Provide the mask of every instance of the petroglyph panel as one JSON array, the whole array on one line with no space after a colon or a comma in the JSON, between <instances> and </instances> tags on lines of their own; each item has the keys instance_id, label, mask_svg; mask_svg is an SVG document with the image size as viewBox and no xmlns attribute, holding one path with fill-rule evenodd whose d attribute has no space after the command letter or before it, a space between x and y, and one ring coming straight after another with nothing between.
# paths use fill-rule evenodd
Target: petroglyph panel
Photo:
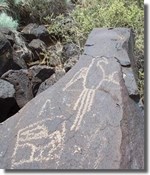
<instances>
[{"instance_id":1,"label":"petroglyph panel","mask_svg":"<svg viewBox=\"0 0 150 175\"><path fill-rule=\"evenodd\" d=\"M53 160L53 158L56 162L58 167L61 152L62 154L64 143L64 138L66 133L66 129L65 122L61 122L58 126L58 130L50 131L49 132L48 125L52 122L51 119L46 119L30 125L22 129L20 129L17 135L17 139L16 143L12 157L12 167L10 168L16 168L26 163L40 162L41 163L45 161ZM57 117L60 118L62 117ZM20 155L23 154L22 156Z\"/></svg>"},{"instance_id":2,"label":"petroglyph panel","mask_svg":"<svg viewBox=\"0 0 150 175\"><path fill-rule=\"evenodd\" d=\"M105 71L105 67L107 66L111 66L109 62L108 64L108 58L104 57L99 57L101 58L93 58L88 66L80 69L66 85L63 89L63 91L69 90L69 91L73 91L73 89L70 90L69 88L70 87L79 80L81 79L82 81L82 86L83 88L79 96L73 106L73 110L77 111L76 117L70 129L71 131L73 130L77 131L79 128L85 114L91 110L92 105L94 101L95 94L97 90L104 90L102 87L103 83L108 82L106 83L111 83L115 85L119 86L118 73L117 71L111 72L111 74L107 74ZM95 77L93 79L93 76L97 76ZM92 80L95 79L95 81Z\"/></svg>"}]
</instances>

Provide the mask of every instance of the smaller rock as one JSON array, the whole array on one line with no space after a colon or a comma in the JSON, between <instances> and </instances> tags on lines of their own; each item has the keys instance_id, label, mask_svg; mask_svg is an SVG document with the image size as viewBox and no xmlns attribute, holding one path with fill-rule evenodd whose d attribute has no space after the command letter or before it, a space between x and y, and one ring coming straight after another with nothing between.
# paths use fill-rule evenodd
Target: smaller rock
<instances>
[{"instance_id":1,"label":"smaller rock","mask_svg":"<svg viewBox=\"0 0 150 175\"><path fill-rule=\"evenodd\" d=\"M19 54L21 53L13 52L13 61L18 67L19 68L15 67L17 68L12 68L12 70L26 69L27 69L27 65L25 61L24 57L23 57ZM28 59L27 56L26 58ZM9 68L9 70L10 70L10 69Z\"/></svg>"},{"instance_id":2,"label":"smaller rock","mask_svg":"<svg viewBox=\"0 0 150 175\"><path fill-rule=\"evenodd\" d=\"M35 66L31 67L28 71L31 78L32 86L33 97L34 96L35 96L41 83L43 82L50 77L55 73L54 68L53 68L46 66L43 65L43 66L38 65L40 66Z\"/></svg>"},{"instance_id":3,"label":"smaller rock","mask_svg":"<svg viewBox=\"0 0 150 175\"><path fill-rule=\"evenodd\" d=\"M69 43L63 46L62 55L64 57L64 61L68 60L68 59L77 55L80 55L80 50L79 46L75 45L77 44L71 43Z\"/></svg>"},{"instance_id":4,"label":"smaller rock","mask_svg":"<svg viewBox=\"0 0 150 175\"><path fill-rule=\"evenodd\" d=\"M37 95L49 88L49 87L53 85L61 78L66 74L64 73L66 73L64 69L58 69L60 70L56 70L54 74L49 78L42 83L39 87L38 91L36 95Z\"/></svg>"},{"instance_id":5,"label":"smaller rock","mask_svg":"<svg viewBox=\"0 0 150 175\"><path fill-rule=\"evenodd\" d=\"M21 59L22 59L27 63L31 61L32 61L32 53L28 47L27 48L27 44L25 40L21 35L19 32L15 32L15 43L13 47L14 52L15 50L15 55Z\"/></svg>"},{"instance_id":6,"label":"smaller rock","mask_svg":"<svg viewBox=\"0 0 150 175\"><path fill-rule=\"evenodd\" d=\"M4 121L12 115L16 113L17 111L18 113L19 108L14 97L15 95L15 90L13 85L8 82L4 80L0 79L0 123Z\"/></svg>"},{"instance_id":7,"label":"smaller rock","mask_svg":"<svg viewBox=\"0 0 150 175\"><path fill-rule=\"evenodd\" d=\"M12 84L14 85L16 91L16 95L15 96L18 106L21 108L29 101L33 98L32 89L32 84L29 78L28 74L28 70L21 69L19 70L11 70L9 71L4 74L3 74L2 78L8 81Z\"/></svg>"},{"instance_id":8,"label":"smaller rock","mask_svg":"<svg viewBox=\"0 0 150 175\"><path fill-rule=\"evenodd\" d=\"M0 76L1 76L5 73L10 70L17 70L21 69L21 66L14 62L14 60L10 59L6 60L8 59L4 60L6 59L0 59Z\"/></svg>"},{"instance_id":9,"label":"smaller rock","mask_svg":"<svg viewBox=\"0 0 150 175\"><path fill-rule=\"evenodd\" d=\"M64 64L64 68L67 73L77 62L78 62L79 58L78 56L75 56L67 60Z\"/></svg>"},{"instance_id":10,"label":"smaller rock","mask_svg":"<svg viewBox=\"0 0 150 175\"><path fill-rule=\"evenodd\" d=\"M59 42L56 43L56 44L49 47L47 49L45 53L46 56L45 57L42 62L43 65L43 63L52 67L57 67L55 66L60 67L58 66L62 65L63 60L62 59L62 53L63 45Z\"/></svg>"},{"instance_id":11,"label":"smaller rock","mask_svg":"<svg viewBox=\"0 0 150 175\"><path fill-rule=\"evenodd\" d=\"M0 56L9 52L10 54L12 52L12 48L10 43L3 33L0 32Z\"/></svg>"},{"instance_id":12,"label":"smaller rock","mask_svg":"<svg viewBox=\"0 0 150 175\"><path fill-rule=\"evenodd\" d=\"M34 66L29 69L11 70L2 75L2 78L8 81L12 84L14 85L16 92L15 96L18 106L21 108L34 97L37 92L39 87L41 83L47 79L55 72L54 69L47 66Z\"/></svg>"},{"instance_id":13,"label":"smaller rock","mask_svg":"<svg viewBox=\"0 0 150 175\"><path fill-rule=\"evenodd\" d=\"M13 69L14 66L12 58L12 48L10 43L7 39L4 34L0 32L0 76L3 76L1 75L10 69Z\"/></svg>"},{"instance_id":14,"label":"smaller rock","mask_svg":"<svg viewBox=\"0 0 150 175\"><path fill-rule=\"evenodd\" d=\"M47 42L49 39L49 33L45 26L43 25L38 25L34 23L31 23L27 25L21 32L22 36L29 42L30 42L34 39L40 39L45 42Z\"/></svg>"},{"instance_id":15,"label":"smaller rock","mask_svg":"<svg viewBox=\"0 0 150 175\"><path fill-rule=\"evenodd\" d=\"M10 28L2 27L1 26L0 31L4 36L5 34L5 36L7 39L11 44L12 47L15 42L15 37L13 32Z\"/></svg>"},{"instance_id":16,"label":"smaller rock","mask_svg":"<svg viewBox=\"0 0 150 175\"><path fill-rule=\"evenodd\" d=\"M13 49L13 57L17 57L22 60L24 60L25 63L28 63L32 61L32 51L31 53L30 49L27 48L25 44L23 45L25 46L20 45L20 46L16 44L14 44Z\"/></svg>"},{"instance_id":17,"label":"smaller rock","mask_svg":"<svg viewBox=\"0 0 150 175\"><path fill-rule=\"evenodd\" d=\"M42 41L39 39L33 39L28 45L31 50L33 54L33 61L35 61L39 60L43 58L43 56L39 54L44 50L46 50L46 44Z\"/></svg>"},{"instance_id":18,"label":"smaller rock","mask_svg":"<svg viewBox=\"0 0 150 175\"><path fill-rule=\"evenodd\" d=\"M135 79L132 68L130 67L122 67L123 75L124 81L125 79L125 84L126 86L130 97L137 97L135 96L139 97L138 89Z\"/></svg>"},{"instance_id":19,"label":"smaller rock","mask_svg":"<svg viewBox=\"0 0 150 175\"><path fill-rule=\"evenodd\" d=\"M0 79L0 98L9 98L14 97L15 93L15 90L13 85L8 82L4 80Z\"/></svg>"}]
</instances>

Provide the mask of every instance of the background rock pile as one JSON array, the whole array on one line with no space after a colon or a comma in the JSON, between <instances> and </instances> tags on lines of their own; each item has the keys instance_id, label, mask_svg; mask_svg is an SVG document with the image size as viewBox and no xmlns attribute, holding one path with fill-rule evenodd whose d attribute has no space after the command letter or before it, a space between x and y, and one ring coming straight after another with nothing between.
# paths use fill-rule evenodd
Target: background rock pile
<instances>
[{"instance_id":1,"label":"background rock pile","mask_svg":"<svg viewBox=\"0 0 150 175\"><path fill-rule=\"evenodd\" d=\"M63 45L59 42L53 42L49 33L44 25L39 25L32 23L24 27L21 32L19 32L6 28L0 28L0 102L1 106L0 111L0 123L6 119L17 112L21 108L29 101L37 95L52 85L57 81L77 62L80 52L79 48L74 44L70 43Z\"/></svg>"}]
</instances>

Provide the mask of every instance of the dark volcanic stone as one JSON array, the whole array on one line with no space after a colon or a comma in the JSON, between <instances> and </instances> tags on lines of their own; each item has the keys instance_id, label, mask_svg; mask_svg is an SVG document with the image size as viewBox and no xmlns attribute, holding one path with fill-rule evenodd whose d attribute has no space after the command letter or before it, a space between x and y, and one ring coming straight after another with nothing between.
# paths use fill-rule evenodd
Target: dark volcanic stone
<instances>
[{"instance_id":1,"label":"dark volcanic stone","mask_svg":"<svg viewBox=\"0 0 150 175\"><path fill-rule=\"evenodd\" d=\"M31 23L27 25L21 32L22 36L29 42L30 42L34 39L39 39L45 42L47 42L49 39L49 34L47 30L44 25L38 25L34 23Z\"/></svg>"},{"instance_id":2,"label":"dark volcanic stone","mask_svg":"<svg viewBox=\"0 0 150 175\"><path fill-rule=\"evenodd\" d=\"M1 27L0 30L1 33L4 34L7 39L11 44L12 47L15 42L15 38L14 34L11 29L5 27Z\"/></svg>"},{"instance_id":3,"label":"dark volcanic stone","mask_svg":"<svg viewBox=\"0 0 150 175\"><path fill-rule=\"evenodd\" d=\"M0 53L0 76L1 76L6 72L10 70L13 70L26 69L27 67L25 60L31 60L31 51L28 49L27 48L25 42L21 36L20 37L19 32L15 31L10 31L12 30L5 28L0 29L0 31L3 33L0 33ZM10 42L10 38L11 36L11 40Z\"/></svg>"},{"instance_id":4,"label":"dark volcanic stone","mask_svg":"<svg viewBox=\"0 0 150 175\"><path fill-rule=\"evenodd\" d=\"M8 82L4 80L0 79L0 98L7 98L14 97L15 91L14 86Z\"/></svg>"},{"instance_id":5,"label":"dark volcanic stone","mask_svg":"<svg viewBox=\"0 0 150 175\"><path fill-rule=\"evenodd\" d=\"M75 56L67 60L64 64L64 68L67 73L77 62L78 62L79 58L78 56Z\"/></svg>"},{"instance_id":6,"label":"dark volcanic stone","mask_svg":"<svg viewBox=\"0 0 150 175\"><path fill-rule=\"evenodd\" d=\"M96 28L90 35L89 38L86 43L85 47L84 54L90 55L96 57L98 56L115 57L120 60L121 65L126 66L127 66L131 65L131 61L132 63L134 58L132 55L133 55L133 44L132 46L133 35L130 29L122 28L115 28L110 30L105 28L100 29ZM91 48L92 46L92 50Z\"/></svg>"},{"instance_id":7,"label":"dark volcanic stone","mask_svg":"<svg viewBox=\"0 0 150 175\"><path fill-rule=\"evenodd\" d=\"M39 87L41 83L51 76L54 72L54 69L47 66L33 66L28 70L24 69L18 70L11 70L2 75L2 78L8 81L14 85L16 92L15 96L17 103L20 108L22 107L34 97L37 92Z\"/></svg>"},{"instance_id":8,"label":"dark volcanic stone","mask_svg":"<svg viewBox=\"0 0 150 175\"><path fill-rule=\"evenodd\" d=\"M65 61L75 56L80 54L80 49L76 44L72 43L67 43L69 44L65 44L63 47L62 53L63 51L62 56L64 57Z\"/></svg>"},{"instance_id":9,"label":"dark volcanic stone","mask_svg":"<svg viewBox=\"0 0 150 175\"><path fill-rule=\"evenodd\" d=\"M131 67L129 68L123 67L122 69L123 73L124 81L125 79L125 84L128 90L129 96L132 96L130 97L135 96L139 96L138 89L135 79L133 71Z\"/></svg>"},{"instance_id":10,"label":"dark volcanic stone","mask_svg":"<svg viewBox=\"0 0 150 175\"><path fill-rule=\"evenodd\" d=\"M34 61L42 59L42 55L40 55L41 52L45 50L46 50L46 46L44 42L39 39L33 39L28 45L32 52L34 56L33 61Z\"/></svg>"},{"instance_id":11,"label":"dark volcanic stone","mask_svg":"<svg viewBox=\"0 0 150 175\"><path fill-rule=\"evenodd\" d=\"M13 51L12 50L11 44L10 43L7 39L4 34L0 32L0 56L4 54L5 53Z\"/></svg>"},{"instance_id":12,"label":"dark volcanic stone","mask_svg":"<svg viewBox=\"0 0 150 175\"><path fill-rule=\"evenodd\" d=\"M39 87L38 91L36 95L37 95L49 88L51 86L55 84L58 80L64 76L66 72L62 69L58 70L56 70L54 74L49 78L47 79L42 83L41 84Z\"/></svg>"},{"instance_id":13,"label":"dark volcanic stone","mask_svg":"<svg viewBox=\"0 0 150 175\"><path fill-rule=\"evenodd\" d=\"M34 66L29 69L29 74L32 78L31 77L32 85L32 91L34 96L35 96L39 88L40 84L53 75L55 72L54 68L53 68L46 66Z\"/></svg>"},{"instance_id":14,"label":"dark volcanic stone","mask_svg":"<svg viewBox=\"0 0 150 175\"><path fill-rule=\"evenodd\" d=\"M16 102L14 97L15 95L15 90L13 85L8 82L4 80L0 79L0 123L4 121L12 115L14 115L17 111L18 113L19 108Z\"/></svg>"},{"instance_id":15,"label":"dark volcanic stone","mask_svg":"<svg viewBox=\"0 0 150 175\"><path fill-rule=\"evenodd\" d=\"M105 51L106 44L103 45L103 35L101 35L101 29L94 29L89 38L89 43L96 43L97 40L95 35L98 35L99 39L102 43L98 42L94 47L89 47L89 51L96 56L82 55L77 64L62 78L59 81L42 93L38 95L32 100L17 114L5 122L0 129L0 157L0 166L5 169L92 169L144 169L144 118L137 104L129 96L128 91L123 78L123 74L121 65L115 57L106 57L102 52L99 56L99 43L101 44L101 49ZM116 37L116 33L108 31L107 40ZM115 29L121 33L125 31L124 37L130 31L127 29ZM113 53L113 47L110 47L110 52ZM108 42L108 48L110 43Z\"/></svg>"},{"instance_id":16,"label":"dark volcanic stone","mask_svg":"<svg viewBox=\"0 0 150 175\"><path fill-rule=\"evenodd\" d=\"M8 81L12 84L14 85L16 92L15 96L17 103L20 108L22 107L29 101L33 98L32 89L32 84L28 75L28 70L21 69L19 70L11 70L7 72L4 74L3 74L2 78Z\"/></svg>"}]
</instances>

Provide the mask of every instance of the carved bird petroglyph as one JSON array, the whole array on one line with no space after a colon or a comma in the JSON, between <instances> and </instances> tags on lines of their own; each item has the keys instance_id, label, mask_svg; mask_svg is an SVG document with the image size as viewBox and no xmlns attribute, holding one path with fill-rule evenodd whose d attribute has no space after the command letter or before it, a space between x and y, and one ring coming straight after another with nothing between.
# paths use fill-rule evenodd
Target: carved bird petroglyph
<instances>
[{"instance_id":1,"label":"carved bird petroglyph","mask_svg":"<svg viewBox=\"0 0 150 175\"><path fill-rule=\"evenodd\" d=\"M70 86L76 82L81 79L83 79L82 83L83 85L83 89L79 97L75 103L73 109L76 110L77 110L77 115L73 124L71 127L71 130L73 130L77 131L79 128L85 114L85 113L90 111L92 106L95 95L96 90L99 89L104 81L111 82L118 84L118 82L114 80L114 75L117 73L115 72L111 75L106 75L105 71L103 67L103 66L108 64L108 62L107 58L103 57L102 57L98 59L97 58L93 58L91 64L87 67L80 69L66 85L63 90L63 91L67 90Z\"/></svg>"}]
</instances>

